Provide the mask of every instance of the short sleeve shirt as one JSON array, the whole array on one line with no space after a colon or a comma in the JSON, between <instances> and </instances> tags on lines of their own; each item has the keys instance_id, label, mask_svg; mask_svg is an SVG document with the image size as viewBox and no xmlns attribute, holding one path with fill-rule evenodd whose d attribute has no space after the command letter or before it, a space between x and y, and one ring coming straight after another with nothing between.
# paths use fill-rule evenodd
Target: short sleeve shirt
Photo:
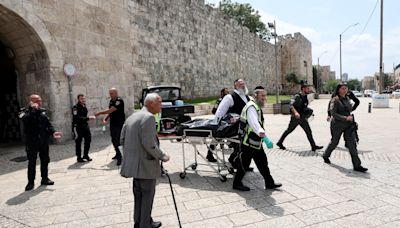
<instances>
[{"instance_id":1,"label":"short sleeve shirt","mask_svg":"<svg viewBox=\"0 0 400 228\"><path fill-rule=\"evenodd\" d=\"M109 103L109 108L114 107L117 109L117 110L109 114L110 118L110 125L118 126L122 126L123 125L125 120L124 103L123 99L119 97L118 97L114 100L111 99Z\"/></svg>"}]
</instances>

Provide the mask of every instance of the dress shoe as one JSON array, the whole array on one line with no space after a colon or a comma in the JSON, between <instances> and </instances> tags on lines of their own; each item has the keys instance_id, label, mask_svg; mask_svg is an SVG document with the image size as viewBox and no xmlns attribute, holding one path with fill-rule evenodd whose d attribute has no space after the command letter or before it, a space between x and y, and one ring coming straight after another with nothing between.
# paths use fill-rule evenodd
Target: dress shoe
<instances>
[{"instance_id":1,"label":"dress shoe","mask_svg":"<svg viewBox=\"0 0 400 228\"><path fill-rule=\"evenodd\" d=\"M244 185L233 185L233 189L241 191L250 191L250 188Z\"/></svg>"},{"instance_id":2,"label":"dress shoe","mask_svg":"<svg viewBox=\"0 0 400 228\"><path fill-rule=\"evenodd\" d=\"M217 161L214 157L212 153L209 151L206 157L206 159L210 162L217 162Z\"/></svg>"},{"instance_id":3,"label":"dress shoe","mask_svg":"<svg viewBox=\"0 0 400 228\"><path fill-rule=\"evenodd\" d=\"M117 160L118 158L116 154L113 158L112 156L112 160Z\"/></svg>"},{"instance_id":4,"label":"dress shoe","mask_svg":"<svg viewBox=\"0 0 400 228\"><path fill-rule=\"evenodd\" d=\"M275 144L282 150L286 150L286 146L285 148L282 143L279 142Z\"/></svg>"},{"instance_id":5,"label":"dress shoe","mask_svg":"<svg viewBox=\"0 0 400 228\"><path fill-rule=\"evenodd\" d=\"M315 151L323 148L323 146L314 146L313 148L312 146L312 151L315 152Z\"/></svg>"},{"instance_id":6,"label":"dress shoe","mask_svg":"<svg viewBox=\"0 0 400 228\"><path fill-rule=\"evenodd\" d=\"M34 182L28 182L28 183L25 188L25 191L29 191L33 189L34 187Z\"/></svg>"},{"instance_id":7,"label":"dress shoe","mask_svg":"<svg viewBox=\"0 0 400 228\"><path fill-rule=\"evenodd\" d=\"M121 165L122 159L117 159L117 166L120 166Z\"/></svg>"},{"instance_id":8,"label":"dress shoe","mask_svg":"<svg viewBox=\"0 0 400 228\"><path fill-rule=\"evenodd\" d=\"M158 228L162 226L162 223L159 221L153 221L152 224L152 228Z\"/></svg>"},{"instance_id":9,"label":"dress shoe","mask_svg":"<svg viewBox=\"0 0 400 228\"><path fill-rule=\"evenodd\" d=\"M266 189L275 189L280 187L283 185L280 183L275 183L272 185L266 185Z\"/></svg>"},{"instance_id":10,"label":"dress shoe","mask_svg":"<svg viewBox=\"0 0 400 228\"><path fill-rule=\"evenodd\" d=\"M324 162L327 164L331 164L331 162L329 158L327 158L323 157Z\"/></svg>"},{"instance_id":11,"label":"dress shoe","mask_svg":"<svg viewBox=\"0 0 400 228\"><path fill-rule=\"evenodd\" d=\"M54 182L52 181L48 178L44 178L43 180L42 178L41 185L54 185Z\"/></svg>"},{"instance_id":12,"label":"dress shoe","mask_svg":"<svg viewBox=\"0 0 400 228\"><path fill-rule=\"evenodd\" d=\"M78 163L81 163L86 162L82 159L84 158L78 157L77 160Z\"/></svg>"},{"instance_id":13,"label":"dress shoe","mask_svg":"<svg viewBox=\"0 0 400 228\"><path fill-rule=\"evenodd\" d=\"M361 166L358 167L353 169L356 171L361 172L365 172L369 169L367 168L365 168Z\"/></svg>"},{"instance_id":14,"label":"dress shoe","mask_svg":"<svg viewBox=\"0 0 400 228\"><path fill-rule=\"evenodd\" d=\"M88 161L92 161L92 160L89 156L85 156L81 159L84 159Z\"/></svg>"}]
</instances>

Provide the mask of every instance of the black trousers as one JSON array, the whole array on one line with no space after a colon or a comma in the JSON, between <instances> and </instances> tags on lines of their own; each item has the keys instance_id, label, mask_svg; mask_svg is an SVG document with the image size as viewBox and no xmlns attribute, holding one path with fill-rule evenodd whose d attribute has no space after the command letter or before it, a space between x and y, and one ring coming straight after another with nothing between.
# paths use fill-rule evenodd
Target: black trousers
<instances>
[{"instance_id":1,"label":"black trousers","mask_svg":"<svg viewBox=\"0 0 400 228\"><path fill-rule=\"evenodd\" d=\"M155 193L156 183L156 179L135 179L134 177L133 183L134 205L134 227L143 228L152 228L152 220L151 215L153 204Z\"/></svg>"},{"instance_id":2,"label":"black trousers","mask_svg":"<svg viewBox=\"0 0 400 228\"><path fill-rule=\"evenodd\" d=\"M274 181L271 175L269 170L267 157L262 147L261 148L260 150L255 149L244 145L241 145L242 152L241 157L242 163L242 167L238 167L236 174L234 178L233 185L242 185L242 180L244 176L246 171L245 171L249 166L251 162L251 159L254 159L254 161L260 173L263 177L265 181L265 186L270 186L274 184Z\"/></svg>"},{"instance_id":3,"label":"black trousers","mask_svg":"<svg viewBox=\"0 0 400 228\"><path fill-rule=\"evenodd\" d=\"M121 159L122 157L121 153L118 147L120 146L120 138L122 127L124 125L116 125L110 124L110 132L112 143L116 152L116 155L117 159Z\"/></svg>"},{"instance_id":4,"label":"black trousers","mask_svg":"<svg viewBox=\"0 0 400 228\"><path fill-rule=\"evenodd\" d=\"M282 144L285 139L289 134L295 130L298 125L299 125L302 127L306 134L311 147L315 147L316 145L312 135L312 132L308 122L303 118L298 119L292 116L288 127L285 131L281 137L278 142Z\"/></svg>"},{"instance_id":5,"label":"black trousers","mask_svg":"<svg viewBox=\"0 0 400 228\"><path fill-rule=\"evenodd\" d=\"M41 144L33 144L27 145L26 149L28 160L28 181L30 182L34 182L36 173L36 166L37 154L39 153L40 160L41 164L40 166L41 170L41 175L42 179L47 179L48 177L48 163L50 162L49 151L49 147L48 143L43 143Z\"/></svg>"},{"instance_id":6,"label":"black trousers","mask_svg":"<svg viewBox=\"0 0 400 228\"><path fill-rule=\"evenodd\" d=\"M330 142L323 155L324 158L329 158L332 152L337 146L340 140L342 134L344 133L344 137L351 156L352 162L354 168L358 168L361 166L361 162L358 156L357 145L355 131L349 124L337 123L336 124L333 120L331 123L331 135L332 137Z\"/></svg>"},{"instance_id":7,"label":"black trousers","mask_svg":"<svg viewBox=\"0 0 400 228\"><path fill-rule=\"evenodd\" d=\"M75 140L76 152L76 156L79 158L81 158L81 147L82 141L84 138L84 157L88 157L91 141L91 134L90 130L88 126L83 126L85 127L76 127L77 138Z\"/></svg>"}]
</instances>

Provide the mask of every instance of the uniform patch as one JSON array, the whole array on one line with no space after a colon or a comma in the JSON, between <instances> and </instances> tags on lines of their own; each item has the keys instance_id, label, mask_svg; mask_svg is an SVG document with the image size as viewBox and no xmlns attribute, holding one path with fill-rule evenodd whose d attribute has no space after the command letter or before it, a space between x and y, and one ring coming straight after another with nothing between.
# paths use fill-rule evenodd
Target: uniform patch
<instances>
[{"instance_id":1,"label":"uniform patch","mask_svg":"<svg viewBox=\"0 0 400 228\"><path fill-rule=\"evenodd\" d=\"M25 112L20 112L19 114L19 118L21 118L25 116Z\"/></svg>"},{"instance_id":2,"label":"uniform patch","mask_svg":"<svg viewBox=\"0 0 400 228\"><path fill-rule=\"evenodd\" d=\"M114 104L119 105L120 103L120 101L116 101L116 103Z\"/></svg>"},{"instance_id":3,"label":"uniform patch","mask_svg":"<svg viewBox=\"0 0 400 228\"><path fill-rule=\"evenodd\" d=\"M73 111L73 115L77 115L77 110L74 109Z\"/></svg>"}]
</instances>

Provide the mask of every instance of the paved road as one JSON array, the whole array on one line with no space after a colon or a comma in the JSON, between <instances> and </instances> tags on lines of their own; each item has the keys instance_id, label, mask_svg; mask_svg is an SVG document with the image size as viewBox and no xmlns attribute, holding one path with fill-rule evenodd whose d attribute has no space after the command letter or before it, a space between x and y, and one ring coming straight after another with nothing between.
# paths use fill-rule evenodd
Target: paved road
<instances>
[{"instance_id":1,"label":"paved road","mask_svg":"<svg viewBox=\"0 0 400 228\"><path fill-rule=\"evenodd\" d=\"M398 127L400 123L399 100L392 100L390 109L373 109L371 113L367 113L369 98L362 98L360 107L355 113L360 126L359 133L360 137L359 152L364 166L370 169L368 173L364 174L353 172L349 155L342 142L332 156L332 165L325 165L320 156L323 151L311 152L305 134L299 127L285 140L286 152L275 148L267 152L271 171L276 181L283 183L283 188L279 191L267 191L263 189L263 181L257 170L246 175L244 182L253 189L249 192L240 192L232 190L232 176L228 175L228 181L223 184L215 172L216 166L209 164L202 159L196 172L189 171L185 179L179 179L182 163L181 144L162 141L162 147L174 158L166 166L170 173L175 191L183 227L361 227L400 227L400 158L399 154L400 142ZM94 138L91 153L94 162L82 164L75 163L73 143L51 146L50 178L57 182L53 187L39 187L40 179L36 180L35 191L23 192L26 183L26 161L18 162L24 154L23 147L9 147L0 151L0 227L132 227L133 203L131 179L126 179L119 176L117 167L111 158L114 154L107 135ZM163 221L164 227L178 227L169 186L166 178L159 178L153 213L154 219ZM318 144L326 146L330 140L329 125L325 120L328 100L315 100L311 105L317 115L311 123L314 136ZM266 130L275 143L288 125L289 117L284 115L266 115ZM190 147L185 147L187 162L193 161L193 153ZM205 156L206 147L200 146L200 158Z\"/></svg>"}]
</instances>

